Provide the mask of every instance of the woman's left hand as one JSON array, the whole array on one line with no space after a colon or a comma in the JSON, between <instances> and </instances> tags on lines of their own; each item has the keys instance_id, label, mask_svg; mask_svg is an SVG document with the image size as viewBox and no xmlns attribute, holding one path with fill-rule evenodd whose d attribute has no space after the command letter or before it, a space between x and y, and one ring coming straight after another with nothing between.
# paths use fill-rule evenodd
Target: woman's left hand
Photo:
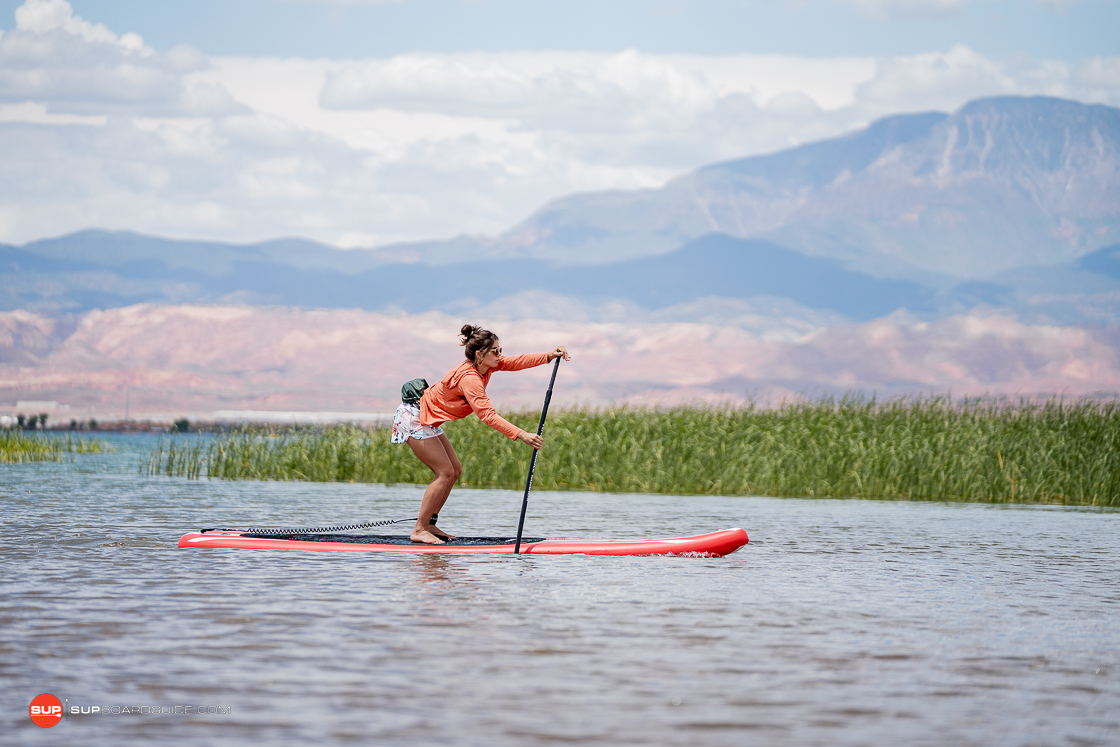
<instances>
[{"instance_id":1,"label":"woman's left hand","mask_svg":"<svg viewBox=\"0 0 1120 747\"><path fill-rule=\"evenodd\" d=\"M548 355L548 361L551 362L560 356L566 361L570 361L570 356L565 347L561 345L546 355Z\"/></svg>"}]
</instances>

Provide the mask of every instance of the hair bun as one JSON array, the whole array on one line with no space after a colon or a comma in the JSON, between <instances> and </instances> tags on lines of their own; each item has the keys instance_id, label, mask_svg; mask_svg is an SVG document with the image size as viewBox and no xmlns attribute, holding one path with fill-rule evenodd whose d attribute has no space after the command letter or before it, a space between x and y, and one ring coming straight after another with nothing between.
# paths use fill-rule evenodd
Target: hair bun
<instances>
[{"instance_id":1,"label":"hair bun","mask_svg":"<svg viewBox=\"0 0 1120 747\"><path fill-rule=\"evenodd\" d=\"M461 344L465 349L465 357L469 360L474 361L478 353L487 351L498 343L498 337L493 333L477 325L464 324L461 330Z\"/></svg>"}]
</instances>

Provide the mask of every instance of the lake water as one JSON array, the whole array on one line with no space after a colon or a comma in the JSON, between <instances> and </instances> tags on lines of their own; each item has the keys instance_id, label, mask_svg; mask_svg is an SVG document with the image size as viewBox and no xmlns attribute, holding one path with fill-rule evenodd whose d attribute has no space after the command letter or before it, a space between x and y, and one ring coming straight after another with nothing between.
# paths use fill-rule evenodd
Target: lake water
<instances>
[{"instance_id":1,"label":"lake water","mask_svg":"<svg viewBox=\"0 0 1120 747\"><path fill-rule=\"evenodd\" d=\"M640 537L689 535L741 525L751 544L722 559L397 555L177 549L178 536L203 526L322 524L415 516L421 487L194 481L137 476L135 465L154 440L116 438L117 452L67 463L0 466L2 506L0 625L3 744L303 745L307 744L650 745L1120 745L1120 511L898 502L533 493L525 533L540 536ZM510 491L457 490L441 516L441 527L459 534L498 534L515 530L521 495ZM30 700L47 692L80 707L202 707L209 712L75 715L51 728L38 728L27 717Z\"/></svg>"}]
</instances>

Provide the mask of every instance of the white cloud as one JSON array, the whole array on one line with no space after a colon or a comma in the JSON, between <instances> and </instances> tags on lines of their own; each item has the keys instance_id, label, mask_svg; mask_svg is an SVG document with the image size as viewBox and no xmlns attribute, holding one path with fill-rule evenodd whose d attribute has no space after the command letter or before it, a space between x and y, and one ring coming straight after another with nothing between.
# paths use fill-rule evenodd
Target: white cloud
<instances>
[{"instance_id":1,"label":"white cloud","mask_svg":"<svg viewBox=\"0 0 1120 747\"><path fill-rule=\"evenodd\" d=\"M873 16L895 20L915 20L946 17L962 9L971 2L975 4L976 0L842 0L847 4L851 5ZM1071 7L1085 2L1087 0L1034 0L1034 4L1041 6L1057 15L1065 15ZM1089 0L1095 2L1116 2L1116 0Z\"/></svg>"},{"instance_id":2,"label":"white cloud","mask_svg":"<svg viewBox=\"0 0 1120 747\"><path fill-rule=\"evenodd\" d=\"M955 109L970 98L999 94L1047 94L1120 105L1120 58L1096 58L1077 65L1025 59L997 63L961 45L945 52L894 58L806 58L778 55L715 56L569 52L418 54L360 61L208 57L186 46L158 54L135 39L77 17L63 0L27 0L15 27L0 37L0 241L19 242L93 226L130 229L160 234L251 241L292 234L344 245L501 232L550 199L577 191L653 187L699 165L778 149L843 133L881 116L906 111Z\"/></svg>"},{"instance_id":3,"label":"white cloud","mask_svg":"<svg viewBox=\"0 0 1120 747\"><path fill-rule=\"evenodd\" d=\"M877 60L876 75L858 87L857 98L861 105L877 112L929 109L952 110L966 100L992 95L1047 95L1115 106L1120 105L1120 58L1095 58L1077 64L1020 58L1004 63L992 61L962 44L942 53L933 53Z\"/></svg>"},{"instance_id":4,"label":"white cloud","mask_svg":"<svg viewBox=\"0 0 1120 747\"><path fill-rule=\"evenodd\" d=\"M467 116L508 117L529 123L566 125L567 120L593 118L588 127L625 128L627 123L619 117L620 110L634 107L682 110L686 112L711 105L715 93L702 76L686 72L666 60L631 50L613 55L569 53L522 54L404 55L385 60L375 60L327 74L320 100L325 107L339 109L372 108L438 111Z\"/></svg>"},{"instance_id":5,"label":"white cloud","mask_svg":"<svg viewBox=\"0 0 1120 747\"><path fill-rule=\"evenodd\" d=\"M206 57L188 47L178 47L165 54L155 53L135 32L118 35L101 24L94 24L75 15L66 0L27 0L16 12L16 27L0 38L0 103L33 102L46 105L53 114L223 114L241 109L221 87L199 84L183 77L187 73L207 67Z\"/></svg>"},{"instance_id":6,"label":"white cloud","mask_svg":"<svg viewBox=\"0 0 1120 747\"><path fill-rule=\"evenodd\" d=\"M104 44L118 44L131 51L144 49L143 41L138 35L131 33L119 37L102 24L93 24L73 14L72 8L66 0L26 0L23 6L16 10L15 15L18 30L36 34L46 34L53 31L63 31L70 35L79 37L89 43Z\"/></svg>"},{"instance_id":7,"label":"white cloud","mask_svg":"<svg viewBox=\"0 0 1120 747\"><path fill-rule=\"evenodd\" d=\"M104 126L108 121L108 117L104 115L86 115L56 114L48 112L45 104L34 102L24 102L17 104L0 104L0 122L23 122L52 125L67 124Z\"/></svg>"},{"instance_id":8,"label":"white cloud","mask_svg":"<svg viewBox=\"0 0 1120 747\"><path fill-rule=\"evenodd\" d=\"M323 70L319 115L325 117L396 112L405 117L438 116L460 123L480 123L477 133L488 141L520 142L541 154L641 172L645 175L583 188L638 186L705 162L786 146L819 135L822 115L852 105L857 87L876 73L873 59L808 60L781 56L740 55L724 57L648 55L627 51L615 54L565 52L438 55L404 55L388 59L342 64ZM827 135L837 132L836 125L826 125Z\"/></svg>"}]
</instances>

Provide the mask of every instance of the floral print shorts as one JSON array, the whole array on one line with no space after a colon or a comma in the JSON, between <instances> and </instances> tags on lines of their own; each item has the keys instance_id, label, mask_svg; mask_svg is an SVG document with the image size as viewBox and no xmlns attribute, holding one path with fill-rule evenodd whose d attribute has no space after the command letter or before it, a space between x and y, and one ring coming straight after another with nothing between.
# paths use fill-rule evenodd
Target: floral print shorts
<instances>
[{"instance_id":1,"label":"floral print shorts","mask_svg":"<svg viewBox=\"0 0 1120 747\"><path fill-rule=\"evenodd\" d=\"M391 443L400 444L406 443L409 437L419 440L443 435L443 428L438 426L434 427L422 424L419 418L419 406L410 404L401 403L395 412L392 430Z\"/></svg>"}]
</instances>

